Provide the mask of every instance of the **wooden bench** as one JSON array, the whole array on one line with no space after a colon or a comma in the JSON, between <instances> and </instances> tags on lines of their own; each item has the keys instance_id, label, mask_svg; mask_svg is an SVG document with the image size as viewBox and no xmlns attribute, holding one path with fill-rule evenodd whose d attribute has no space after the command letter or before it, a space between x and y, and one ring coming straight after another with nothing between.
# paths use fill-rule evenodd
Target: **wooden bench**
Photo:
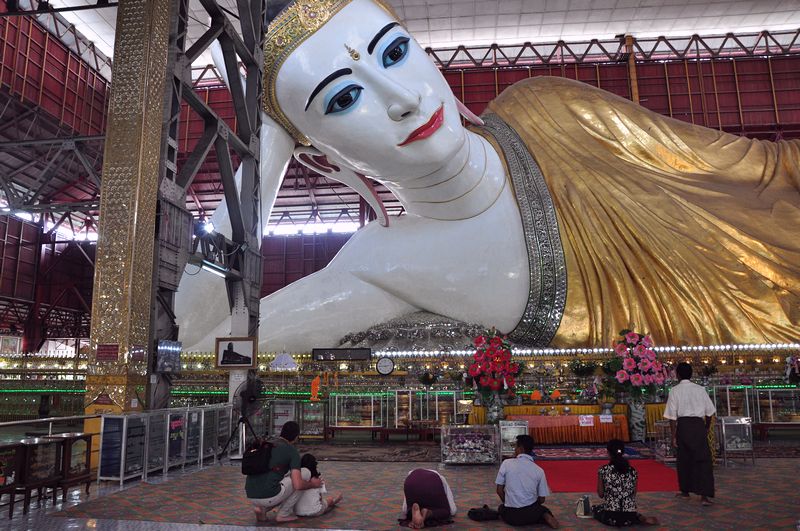
<instances>
[{"instance_id":1,"label":"wooden bench","mask_svg":"<svg viewBox=\"0 0 800 531\"><path fill-rule=\"evenodd\" d=\"M768 440L769 432L773 430L795 430L800 431L800 422L777 422L775 423L758 423L753 426L759 440Z\"/></svg>"},{"instance_id":2,"label":"wooden bench","mask_svg":"<svg viewBox=\"0 0 800 531\"><path fill-rule=\"evenodd\" d=\"M373 441L382 436L382 427L376 426L328 426L325 430L325 438L334 439L336 431L343 432L370 432L371 438Z\"/></svg>"}]
</instances>

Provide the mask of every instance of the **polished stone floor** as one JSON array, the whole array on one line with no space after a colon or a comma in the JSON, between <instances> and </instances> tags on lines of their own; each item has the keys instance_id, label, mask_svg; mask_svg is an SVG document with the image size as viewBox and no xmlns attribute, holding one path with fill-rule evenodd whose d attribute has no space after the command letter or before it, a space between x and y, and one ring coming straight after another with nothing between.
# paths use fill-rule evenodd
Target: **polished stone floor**
<instances>
[{"instance_id":1,"label":"polished stone floor","mask_svg":"<svg viewBox=\"0 0 800 531\"><path fill-rule=\"evenodd\" d=\"M83 486L74 488L69 491L66 502L62 502L60 495L54 505L51 496L43 501L41 506L34 500L27 515L22 515L22 504L15 505L14 516L9 521L8 514L7 496L3 498L3 502L0 506L0 530L15 531L66 531L71 530L120 531L152 531L156 530L171 531L242 531L243 526L234 526L199 524L157 522L138 520L122 520L60 517L52 515L65 509L76 506L83 502L123 492L141 484L141 481L133 480L126 483L124 487L106 482L101 485L95 482L91 485L90 494L86 496ZM171 471L167 479L168 482L197 472L196 468L178 472ZM149 484L161 484L165 479L157 475L148 479ZM282 528L259 526L259 531L275 531Z\"/></svg>"},{"instance_id":2,"label":"polished stone floor","mask_svg":"<svg viewBox=\"0 0 800 531\"><path fill-rule=\"evenodd\" d=\"M718 493L716 506L704 509L694 500L689 503L676 499L672 492L647 492L639 495L640 512L658 517L663 524L657 529L777 529L794 530L800 515L797 494L800 490L800 459L758 459L755 464L736 462L727 467L716 468ZM406 472L420 463L375 463L331 462L324 464L324 471L336 490L344 488L347 506L321 518L295 523L291 527L338 529L397 529L394 518L401 484ZM12 520L6 520L7 506L0 506L0 530L65 530L84 529L118 531L161 530L239 531L251 527L249 515L239 514L235 525L214 525L188 522L172 523L143 520L118 520L107 518L77 518L53 515L68 509L67 513L80 512L75 506L86 499L77 487L70 492L66 503L47 501L39 509L33 501L30 514L23 517L19 506ZM476 467L443 467L436 462L421 465L438 469L449 478L459 504L459 515L449 529L508 529L502 526L473 523L466 519L465 513L470 506L493 501L489 488L496 469L492 466ZM167 485L174 484L177 490L171 497L178 499L193 498L182 486L189 485L198 478L218 479L220 485L240 484L242 477L231 466L205 468L202 473L190 470L180 473L170 473ZM103 499L105 507L125 507L125 493L135 495L163 483L161 476L154 476L144 485L139 481L130 481L122 490L116 485L93 486L88 500ZM592 520L579 520L574 515L576 493L554 493L546 503L560 519L564 529L603 529L602 525ZM240 495L237 489L219 495L238 500ZM190 500L197 505L210 504L209 500ZM160 507L164 499L147 502ZM336 527L343 518L349 525ZM360 497L353 495L360 485ZM352 519L363 513L364 519ZM262 530L275 528L257 526Z\"/></svg>"}]
</instances>

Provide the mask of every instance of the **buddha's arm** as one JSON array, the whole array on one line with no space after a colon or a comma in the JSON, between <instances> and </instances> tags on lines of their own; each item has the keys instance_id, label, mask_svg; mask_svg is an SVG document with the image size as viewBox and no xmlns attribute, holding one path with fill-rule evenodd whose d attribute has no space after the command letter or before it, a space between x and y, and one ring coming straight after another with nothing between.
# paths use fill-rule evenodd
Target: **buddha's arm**
<instances>
[{"instance_id":1,"label":"buddha's arm","mask_svg":"<svg viewBox=\"0 0 800 531\"><path fill-rule=\"evenodd\" d=\"M374 325L406 314L416 310L413 306L377 287L357 278L349 272L339 269L333 265L301 279L262 299L260 310L260 350L272 351L281 350L292 352L304 352L316 347L328 348L337 346L340 339L346 334L364 330Z\"/></svg>"}]
</instances>

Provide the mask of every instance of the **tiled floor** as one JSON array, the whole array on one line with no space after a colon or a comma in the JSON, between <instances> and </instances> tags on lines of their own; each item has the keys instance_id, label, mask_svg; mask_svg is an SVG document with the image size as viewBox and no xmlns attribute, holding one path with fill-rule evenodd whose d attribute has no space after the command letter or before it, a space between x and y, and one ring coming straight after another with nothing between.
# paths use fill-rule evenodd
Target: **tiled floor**
<instances>
[{"instance_id":1,"label":"tiled floor","mask_svg":"<svg viewBox=\"0 0 800 531\"><path fill-rule=\"evenodd\" d=\"M60 496L54 505L51 496L44 500L40 508L34 499L27 515L22 515L22 504L15 505L14 517L9 520L7 498L3 498L3 503L0 507L0 530L11 531L68 531L85 529L99 531L201 531L243 531L241 526L156 522L140 520L128 520L62 517L53 515L71 507L75 507L84 502L122 494L142 484L140 481L131 480L121 489L119 485L105 482L102 486L95 482L91 485L90 493L87 497L82 486L74 488L69 491L66 502L62 502ZM171 471L166 482L158 475L148 479L148 485L166 484L197 473L199 471L195 468L180 472ZM259 531L274 531L281 528L258 526Z\"/></svg>"},{"instance_id":2,"label":"tiled floor","mask_svg":"<svg viewBox=\"0 0 800 531\"><path fill-rule=\"evenodd\" d=\"M122 492L117 486L93 487L89 499L103 501L75 508L84 498L77 488L72 491L66 504L46 502L41 510L33 504L30 516L22 517L20 507L12 520L0 520L0 527L11 531L92 529L113 531L166 530L238 531L254 524L241 493L242 476L235 467L222 466L204 470L199 473L169 474L168 489L159 486L160 477L151 478L148 485L134 480ZM800 504L797 500L800 489L800 459L760 459L755 464L737 464L716 470L718 494L716 507L702 508L696 500L687 503L668 492L643 493L639 497L640 511L662 519L661 529L779 529L793 530L800 516ZM401 496L401 484L406 472L420 464L410 463L369 463L327 462L321 466L332 491L343 490L347 496L341 508L324 517L302 521L292 527L336 529L397 529L394 520ZM459 515L450 529L506 529L502 526L477 524L466 519L466 510L472 506L495 502L491 490L496 467L442 467L437 462L421 465L440 470L448 477L459 504ZM575 493L554 493L546 503L560 519L565 529L602 529L598 522L574 518ZM131 506L166 516L183 514L181 521L116 520L108 515L130 514ZM204 524L202 518L228 512L230 525ZM78 518L52 515L63 510L81 515L85 511L96 518ZM194 518L186 518L187 507ZM260 525L257 529L273 529Z\"/></svg>"}]
</instances>

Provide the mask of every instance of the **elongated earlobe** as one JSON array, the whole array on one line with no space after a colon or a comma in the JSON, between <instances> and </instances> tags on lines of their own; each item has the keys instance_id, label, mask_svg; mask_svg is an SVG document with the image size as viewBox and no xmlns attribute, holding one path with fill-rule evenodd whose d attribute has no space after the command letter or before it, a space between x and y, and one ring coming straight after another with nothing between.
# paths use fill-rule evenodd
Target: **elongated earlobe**
<instances>
[{"instance_id":1,"label":"elongated earlobe","mask_svg":"<svg viewBox=\"0 0 800 531\"><path fill-rule=\"evenodd\" d=\"M460 114L469 122L474 125L480 126L484 125L484 121L480 117L476 115L466 107L466 105L456 98L457 107Z\"/></svg>"},{"instance_id":2,"label":"elongated earlobe","mask_svg":"<svg viewBox=\"0 0 800 531\"><path fill-rule=\"evenodd\" d=\"M328 160L327 156L312 147L297 147L294 152L295 159L309 168L329 178L345 184L355 190L374 210L379 224L385 227L389 227L389 216L382 201L369 178L348 168L342 167Z\"/></svg>"}]
</instances>

